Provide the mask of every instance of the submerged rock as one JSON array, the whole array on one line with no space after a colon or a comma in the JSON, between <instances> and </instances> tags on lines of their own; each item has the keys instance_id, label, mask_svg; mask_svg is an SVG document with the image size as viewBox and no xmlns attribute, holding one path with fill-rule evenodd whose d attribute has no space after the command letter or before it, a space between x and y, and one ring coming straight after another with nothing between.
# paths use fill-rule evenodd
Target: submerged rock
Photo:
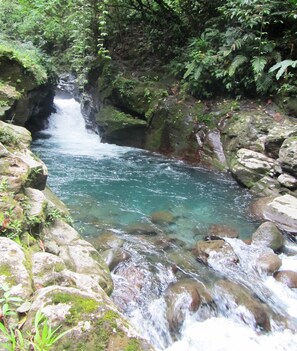
<instances>
[{"instance_id":1,"label":"submerged rock","mask_svg":"<svg viewBox=\"0 0 297 351\"><path fill-rule=\"evenodd\" d=\"M108 267L111 271L117 267L120 263L125 261L129 259L131 256L128 252L122 249L118 248L116 249L110 249L103 252L102 255L103 258Z\"/></svg>"},{"instance_id":2,"label":"submerged rock","mask_svg":"<svg viewBox=\"0 0 297 351\"><path fill-rule=\"evenodd\" d=\"M124 240L122 239L112 231L106 231L96 237L92 237L88 238L88 240L99 252L104 251L111 249L117 249L122 247L124 243Z\"/></svg>"},{"instance_id":3,"label":"submerged rock","mask_svg":"<svg viewBox=\"0 0 297 351\"><path fill-rule=\"evenodd\" d=\"M128 225L125 229L128 234L137 235L156 235L161 233L160 229L153 225L148 223L144 223L139 222L135 223Z\"/></svg>"},{"instance_id":4,"label":"submerged rock","mask_svg":"<svg viewBox=\"0 0 297 351\"><path fill-rule=\"evenodd\" d=\"M268 247L275 251L281 249L284 244L284 238L282 234L275 224L271 222L263 222L253 234L252 237L252 244Z\"/></svg>"},{"instance_id":5,"label":"submerged rock","mask_svg":"<svg viewBox=\"0 0 297 351\"><path fill-rule=\"evenodd\" d=\"M279 256L271 252L272 253L268 253L260 254L257 260L256 265L257 270L264 273L268 274L272 274L278 270L281 266L282 265L282 261L279 257Z\"/></svg>"},{"instance_id":6,"label":"submerged rock","mask_svg":"<svg viewBox=\"0 0 297 351\"><path fill-rule=\"evenodd\" d=\"M239 231L235 228L225 225L218 224L214 224L212 225L211 225L207 233L207 236L210 238L217 237L222 238L226 237L231 238L238 238L239 236Z\"/></svg>"},{"instance_id":7,"label":"submerged rock","mask_svg":"<svg viewBox=\"0 0 297 351\"><path fill-rule=\"evenodd\" d=\"M156 224L162 225L166 225L173 224L175 221L174 215L167 211L156 211L158 212L153 212L151 215L151 221Z\"/></svg>"},{"instance_id":8,"label":"submerged rock","mask_svg":"<svg viewBox=\"0 0 297 351\"><path fill-rule=\"evenodd\" d=\"M239 316L246 324L251 325L251 324L255 327L259 327L269 332L271 328L270 324L270 320L267 306L260 302L258 299L251 295L249 291L243 286L233 282L226 280L219 280L215 285L217 295L216 299L220 305L224 304L224 308L226 308ZM241 306L245 309L240 308Z\"/></svg>"}]
</instances>

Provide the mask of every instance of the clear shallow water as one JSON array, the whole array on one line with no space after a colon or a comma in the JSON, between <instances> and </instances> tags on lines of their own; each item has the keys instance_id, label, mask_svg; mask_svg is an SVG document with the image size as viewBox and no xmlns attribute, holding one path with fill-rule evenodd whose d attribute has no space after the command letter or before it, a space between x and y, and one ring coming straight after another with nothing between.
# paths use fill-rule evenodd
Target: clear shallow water
<instances>
[{"instance_id":1,"label":"clear shallow water","mask_svg":"<svg viewBox=\"0 0 297 351\"><path fill-rule=\"evenodd\" d=\"M164 295L169 285L183 278L197 279L211 290L216 280L223 277L242 284L258 295L274 313L287 319L296 326L297 308L297 293L254 269L255 253L252 248L235 239L228 241L240 258L240 265L230 267L213 260L211 270L195 260L188 250L198 240L205 236L211 224L226 224L238 229L242 238L248 238L259 224L249 214L248 207L252 199L250 194L238 186L232 178L146 152L142 150L100 143L100 137L85 130L79 104L72 99L56 99L57 113L52 115L48 130L39 134L33 144L33 150L39 154L49 168L49 184L56 194L68 205L78 228L83 228L83 236L92 239L111 228L124 242L123 249L131 255L129 260L121 264L112 272L115 288L112 298L144 337L148 338L158 350L179 351L210 350L217 351L244 350L279 351L293 350L297 343L297 336L276 320L271 320L272 333L264 334L254 327L252 322L247 325L242 321L248 319L244 310L227 311L222 301L216 300L216 307L208 308L202 307L193 315L188 314L178 337L169 333ZM174 215L174 223L158 227L160 236L148 237L127 234L129 226L141 223L152 225L150 215L156 211L167 211ZM296 257L282 254L283 269L297 270ZM156 237L181 240L172 242L166 250L156 244ZM175 274L173 267L177 267Z\"/></svg>"}]
</instances>

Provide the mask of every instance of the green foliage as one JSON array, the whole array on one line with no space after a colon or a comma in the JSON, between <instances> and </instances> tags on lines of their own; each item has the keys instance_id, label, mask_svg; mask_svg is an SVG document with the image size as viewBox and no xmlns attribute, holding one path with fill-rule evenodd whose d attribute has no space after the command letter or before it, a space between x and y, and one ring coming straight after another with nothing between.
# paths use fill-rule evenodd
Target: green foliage
<instances>
[{"instance_id":1,"label":"green foliage","mask_svg":"<svg viewBox=\"0 0 297 351\"><path fill-rule=\"evenodd\" d=\"M0 141L4 146L13 147L18 147L20 143L19 140L12 131L8 128L1 128L0 131Z\"/></svg>"}]
</instances>

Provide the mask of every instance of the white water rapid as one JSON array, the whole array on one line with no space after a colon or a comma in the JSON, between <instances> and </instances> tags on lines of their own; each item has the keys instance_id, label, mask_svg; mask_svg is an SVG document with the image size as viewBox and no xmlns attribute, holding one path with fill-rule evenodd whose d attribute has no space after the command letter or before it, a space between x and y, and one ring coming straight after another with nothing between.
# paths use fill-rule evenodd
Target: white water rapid
<instances>
[{"instance_id":1,"label":"white water rapid","mask_svg":"<svg viewBox=\"0 0 297 351\"><path fill-rule=\"evenodd\" d=\"M79 103L72 99L55 98L56 112L52 114L48 127L33 144L33 150L38 152L49 167L49 184L69 207L76 223L85 227L85 237L91 241L107 231L121 239L123 249L129 258L117 265L112 271L115 287L112 298L142 336L148 339L158 351L297 351L297 289L291 289L255 268L259 249L238 239L227 239L239 259L238 264L229 264L212 256L208 262L210 268L196 260L190 250L197 240L201 240L212 223L226 223L237 228L242 238L249 238L257 225L248 215L246 209L251 198L250 194L225 175L216 174L140 150L101 143L98 135L86 130ZM170 332L167 317L166 291L172 284L189 278L200 282L211 293L212 303L201 305L195 313L189 313L185 306L189 306L188 295L183 295L176 305L178 318L184 316L179 330ZM237 304L230 296L219 294L215 284L223 279L243 285L257 301L261 301L269 316L270 331L265 331L256 325L254 317L244 306ZM285 249L279 256L282 261L281 271L288 269L297 272L297 244L286 241ZM155 225L150 221L151 213L165 209L175 215L175 222L163 227ZM153 236L143 232L149 227L156 230ZM143 225L138 234L134 223Z\"/></svg>"}]
</instances>

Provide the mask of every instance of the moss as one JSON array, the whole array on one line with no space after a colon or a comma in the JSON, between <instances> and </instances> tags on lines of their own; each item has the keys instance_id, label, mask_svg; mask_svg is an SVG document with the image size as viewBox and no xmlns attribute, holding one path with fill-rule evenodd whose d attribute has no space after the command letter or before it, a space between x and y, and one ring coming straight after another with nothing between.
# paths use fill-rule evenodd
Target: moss
<instances>
[{"instance_id":1,"label":"moss","mask_svg":"<svg viewBox=\"0 0 297 351\"><path fill-rule=\"evenodd\" d=\"M56 263L54 267L54 271L58 273L64 270L65 269L65 265L64 264L59 262L60 263Z\"/></svg>"},{"instance_id":2,"label":"moss","mask_svg":"<svg viewBox=\"0 0 297 351\"><path fill-rule=\"evenodd\" d=\"M18 139L12 131L8 128L0 128L0 141L4 146L15 147L19 147L20 143L19 139Z\"/></svg>"},{"instance_id":3,"label":"moss","mask_svg":"<svg viewBox=\"0 0 297 351\"><path fill-rule=\"evenodd\" d=\"M69 314L67 316L67 323L70 325L76 325L81 318L82 314L88 314L93 313L99 308L99 303L95 300L91 298L73 294L61 292L59 292L52 295L52 302L55 304L64 303L72 305L69 310Z\"/></svg>"},{"instance_id":4,"label":"moss","mask_svg":"<svg viewBox=\"0 0 297 351\"><path fill-rule=\"evenodd\" d=\"M11 268L8 264L4 264L0 266L0 276L4 276L5 277L5 281L8 285L13 286L17 284L16 278L14 276L12 272Z\"/></svg>"},{"instance_id":5,"label":"moss","mask_svg":"<svg viewBox=\"0 0 297 351\"><path fill-rule=\"evenodd\" d=\"M131 338L130 340L129 338L129 342L128 344L124 349L124 351L141 351L142 349L140 345L140 344L139 340L135 338Z\"/></svg>"}]
</instances>

